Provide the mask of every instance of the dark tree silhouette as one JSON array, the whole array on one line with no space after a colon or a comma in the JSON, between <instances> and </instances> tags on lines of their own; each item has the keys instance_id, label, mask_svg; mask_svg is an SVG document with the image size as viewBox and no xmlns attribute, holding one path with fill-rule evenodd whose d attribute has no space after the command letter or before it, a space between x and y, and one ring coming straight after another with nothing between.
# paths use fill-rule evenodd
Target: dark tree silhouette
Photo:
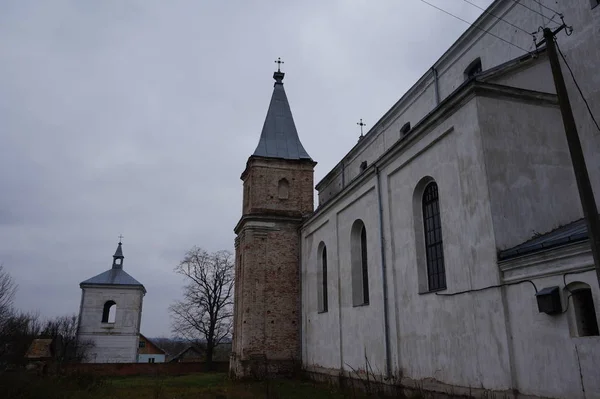
<instances>
[{"instance_id":1,"label":"dark tree silhouette","mask_svg":"<svg viewBox=\"0 0 600 399\"><path fill-rule=\"evenodd\" d=\"M206 360L208 369L212 367L214 348L223 342L225 338L230 336L232 325L233 294L234 272L233 255L228 251L221 251L210 253L198 247L194 247L186 253L185 257L175 269L176 273L183 275L187 283L184 287L183 299L174 303L170 307L172 322L172 330L175 335L185 338L193 342L204 341L206 348Z\"/></svg>"}]
</instances>

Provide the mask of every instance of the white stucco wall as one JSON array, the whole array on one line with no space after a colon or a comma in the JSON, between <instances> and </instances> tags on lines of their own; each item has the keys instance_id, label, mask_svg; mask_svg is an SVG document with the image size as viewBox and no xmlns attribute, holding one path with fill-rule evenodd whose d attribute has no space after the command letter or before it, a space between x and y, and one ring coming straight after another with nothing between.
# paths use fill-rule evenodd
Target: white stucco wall
<instances>
[{"instance_id":1,"label":"white stucco wall","mask_svg":"<svg viewBox=\"0 0 600 399\"><path fill-rule=\"evenodd\" d=\"M600 337L573 337L569 329L569 315L549 316L538 312L533 289L528 284L505 287L447 297L419 291L419 238L415 231L414 191L422 177L434 178L439 188L447 283L447 294L531 278L540 289L554 284L564 288L563 273L585 267L577 257L562 258L554 252L536 267L507 268L497 263L497 251L520 244L538 233L543 233L580 218L582 214L560 114L551 96L513 93L506 96L485 95L465 98L454 113L438 118L421 134L398 143L398 129L409 120L413 126L436 107L432 74L428 72L371 130L368 134L319 185L320 210L302 229L302 298L303 314L302 355L304 365L310 370L339 374L339 369L351 374L369 364L374 371L385 371L381 244L387 268L391 372L408 380L435 381L451 386L484 388L498 391L514 389L529 395L572 398L600 396L597 372L600 367ZM600 7L591 10L589 0L545 1L541 3L564 13L565 21L575 29L571 36L559 35L559 42L595 115L600 115ZM479 56L485 71L526 53L476 29L461 38L436 64L441 100L453 101L450 96L464 81L464 69ZM359 218L364 221L368 234L370 305L352 308L350 264L350 227ZM565 76L596 199L600 204L600 135L596 130L564 64ZM554 94L555 90L546 55L542 55L525 67L516 67L487 81L495 84ZM512 1L496 1L490 12L531 32L548 20ZM328 312L317 313L317 249L321 241L328 247ZM526 49L532 48L532 37L490 16L483 19L483 28ZM373 168L361 173L358 165L365 160L369 166L379 160L383 216L383 241L380 241L376 174ZM575 276L593 287L596 312L600 309L600 294L592 272ZM551 13L534 0L521 0L523 4L551 17Z\"/></svg>"},{"instance_id":2,"label":"white stucco wall","mask_svg":"<svg viewBox=\"0 0 600 399\"><path fill-rule=\"evenodd\" d=\"M102 363L137 362L137 355L143 296L143 290L139 288L124 288L118 287L82 287L82 299L80 313L80 323L77 337L81 340L94 342L94 348L90 350L88 362ZM114 301L117 305L115 323L102 323L103 305L110 300Z\"/></svg>"},{"instance_id":3,"label":"white stucco wall","mask_svg":"<svg viewBox=\"0 0 600 399\"><path fill-rule=\"evenodd\" d=\"M422 291L418 269L424 267L424 259L419 257L420 242L415 229L415 218L422 209L413 206L416 187L423 178L434 178L439 189L447 288L441 294L480 289L503 283L496 255L500 243L515 245L529 238L530 228L538 229L578 218L574 184L557 122L559 115L553 96L521 91L504 94L491 91L455 99L454 111L437 118L429 130L424 130L396 149L389 159L380 162L385 257L388 270L390 361L394 375L410 380L426 381L432 379L448 386L497 390L521 389L531 395L567 397L579 388L557 389L552 376L564 369L582 369L583 378L591 381L598 344L594 339L583 339L579 363L571 356L542 358L541 363L551 360L565 364L534 368L524 348L530 344L538 359L551 347L548 340L529 338L536 335L535 328L556 328L537 313L534 291L524 286L490 289L447 297ZM340 369L349 374L366 369L367 357L370 368L384 372L385 362L381 245L379 231L376 173L373 167L362 174L343 194L326 206L304 226L302 236L303 362L309 370L334 373ZM350 230L356 218L364 221L368 234L370 305L352 308L350 264L351 249ZM317 313L317 248L321 241L328 247L329 312ZM555 332L557 343L564 339L565 331ZM541 321L542 326L532 325L531 320ZM597 383L586 382L593 391Z\"/></svg>"},{"instance_id":4,"label":"white stucco wall","mask_svg":"<svg viewBox=\"0 0 600 399\"><path fill-rule=\"evenodd\" d=\"M572 299L567 307L567 294L564 283L583 282L590 286L594 299L597 318L600 321L600 293L588 243L579 243L507 261L501 262L500 267L503 272L503 281L510 283L530 278L540 290L546 287L559 286L561 294L564 314L550 315L538 312L534 288L528 283L513 285L503 288L505 294L508 319L507 323L512 339L512 359L515 387L522 393L543 396L567 398L593 398L600 397L600 380L597 375L600 365L600 336L577 337L575 331Z\"/></svg>"},{"instance_id":5,"label":"white stucco wall","mask_svg":"<svg viewBox=\"0 0 600 399\"><path fill-rule=\"evenodd\" d=\"M319 204L324 204L360 173L360 163L366 161L370 164L391 147L399 137L399 128L409 120L413 126L437 106L436 93L432 70L427 70L423 76L372 128L361 144L352 149L342 160L335 173L326 176L319 184ZM534 49L532 36L497 18L483 15L481 28L522 48L522 50L478 29L474 29L462 36L433 66L437 71L439 97L443 101L465 81L464 71L473 60L480 57L484 71L526 54ZM591 9L589 0L571 0L558 2L550 0L542 0L541 3L564 14L566 23L575 27L572 36L560 33L559 43L573 70L595 115L600 115L600 74L596 73L600 60L600 11L598 7ZM594 156L600 152L600 138L586 108L564 65L563 70L575 116L584 146L584 150L598 203L600 196L600 157ZM489 12L531 33L547 23L553 13L542 7L539 0L524 0L520 1L526 8L510 0L495 1ZM507 77L499 83L540 91L555 93L549 67L536 67L526 75L520 74L518 79Z\"/></svg>"}]
</instances>

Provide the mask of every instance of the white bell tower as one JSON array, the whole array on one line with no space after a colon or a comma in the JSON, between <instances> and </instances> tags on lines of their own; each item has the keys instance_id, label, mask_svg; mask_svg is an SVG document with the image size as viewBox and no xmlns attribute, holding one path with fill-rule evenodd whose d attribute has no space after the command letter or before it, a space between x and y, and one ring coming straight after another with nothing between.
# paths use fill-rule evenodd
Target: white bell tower
<instances>
[{"instance_id":1,"label":"white bell tower","mask_svg":"<svg viewBox=\"0 0 600 399\"><path fill-rule=\"evenodd\" d=\"M87 352L84 361L92 363L137 363L139 336L143 298L146 292L144 286L123 270L123 259L122 244L120 240L113 258L112 268L81 283L82 295L79 315L78 340L81 344L92 343L91 347Z\"/></svg>"}]
</instances>

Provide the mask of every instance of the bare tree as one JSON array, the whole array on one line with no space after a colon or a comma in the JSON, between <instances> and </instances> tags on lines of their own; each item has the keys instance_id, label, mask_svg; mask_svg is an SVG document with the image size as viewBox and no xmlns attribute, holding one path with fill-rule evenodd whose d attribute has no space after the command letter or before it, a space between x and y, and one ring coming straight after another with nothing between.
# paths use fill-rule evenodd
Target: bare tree
<instances>
[{"instance_id":1,"label":"bare tree","mask_svg":"<svg viewBox=\"0 0 600 399\"><path fill-rule=\"evenodd\" d=\"M57 360L61 363L70 362L80 362L86 359L89 351L93 346L93 341L85 341L77 339L78 316L75 314L60 316L53 319L47 320L40 336L53 338L58 340L60 344L56 346L57 351L56 356Z\"/></svg>"},{"instance_id":2,"label":"bare tree","mask_svg":"<svg viewBox=\"0 0 600 399\"><path fill-rule=\"evenodd\" d=\"M191 341L204 340L206 347L206 355L207 367L211 368L212 364L214 348L230 336L232 321L234 270L233 255L228 251L221 251L210 253L198 247L193 247L175 269L175 272L184 276L186 280L183 299L172 304L169 309L171 313L173 333Z\"/></svg>"},{"instance_id":3,"label":"bare tree","mask_svg":"<svg viewBox=\"0 0 600 399\"><path fill-rule=\"evenodd\" d=\"M8 272L4 268L2 264L0 264L0 332L3 331L4 325L9 319L13 312L13 304L14 296L18 287Z\"/></svg>"}]
</instances>

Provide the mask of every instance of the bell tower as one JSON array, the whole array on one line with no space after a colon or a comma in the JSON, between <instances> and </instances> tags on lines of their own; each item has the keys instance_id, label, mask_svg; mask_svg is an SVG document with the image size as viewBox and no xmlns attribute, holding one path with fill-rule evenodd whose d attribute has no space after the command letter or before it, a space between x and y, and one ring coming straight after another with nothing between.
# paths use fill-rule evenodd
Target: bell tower
<instances>
[{"instance_id":1,"label":"bell tower","mask_svg":"<svg viewBox=\"0 0 600 399\"><path fill-rule=\"evenodd\" d=\"M243 196L242 217L235 228L236 270L233 343L230 367L231 374L238 378L267 374L272 375L285 374L293 370L295 363L300 361L300 316L299 229L304 219L312 214L314 205L313 188L313 171L316 164L310 157L300 142L283 84L284 73L278 69L273 76L275 81L272 96L257 148L249 158L241 178L243 182ZM278 59L278 67L283 62Z\"/></svg>"}]
</instances>

